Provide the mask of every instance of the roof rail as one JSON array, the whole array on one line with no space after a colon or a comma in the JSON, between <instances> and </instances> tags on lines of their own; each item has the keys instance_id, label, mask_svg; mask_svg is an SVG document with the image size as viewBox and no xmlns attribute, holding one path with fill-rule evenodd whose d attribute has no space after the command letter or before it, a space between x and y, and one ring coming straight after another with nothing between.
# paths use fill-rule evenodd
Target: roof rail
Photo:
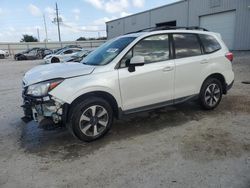
<instances>
[{"instance_id":1,"label":"roof rail","mask_svg":"<svg viewBox=\"0 0 250 188\"><path fill-rule=\"evenodd\" d=\"M133 32L125 33L128 34L143 32L159 31L162 30L174 30L181 29L192 30L196 30L209 31L206 29L201 27L195 26L186 27L184 26L162 26L158 27L151 27L140 30Z\"/></svg>"}]
</instances>

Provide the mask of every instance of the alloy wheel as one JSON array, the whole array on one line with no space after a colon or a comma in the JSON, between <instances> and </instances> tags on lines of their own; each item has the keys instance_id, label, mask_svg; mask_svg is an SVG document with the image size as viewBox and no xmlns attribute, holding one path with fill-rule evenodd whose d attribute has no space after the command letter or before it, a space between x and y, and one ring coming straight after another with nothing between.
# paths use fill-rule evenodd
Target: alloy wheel
<instances>
[{"instance_id":1,"label":"alloy wheel","mask_svg":"<svg viewBox=\"0 0 250 188\"><path fill-rule=\"evenodd\" d=\"M217 84L213 83L209 85L205 91L205 101L208 106L212 107L216 106L220 99L221 91L220 87Z\"/></svg>"},{"instance_id":2,"label":"alloy wheel","mask_svg":"<svg viewBox=\"0 0 250 188\"><path fill-rule=\"evenodd\" d=\"M95 105L88 107L82 114L79 121L79 126L82 133L87 136L95 137L101 134L106 128L108 124L109 120L108 112L107 111L103 106L98 105Z\"/></svg>"}]
</instances>

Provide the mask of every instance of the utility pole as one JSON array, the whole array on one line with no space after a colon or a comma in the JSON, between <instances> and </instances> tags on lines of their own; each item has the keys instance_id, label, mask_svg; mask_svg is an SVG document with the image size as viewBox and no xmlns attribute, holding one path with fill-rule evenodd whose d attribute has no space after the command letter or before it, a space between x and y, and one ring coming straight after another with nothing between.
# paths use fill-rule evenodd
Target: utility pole
<instances>
[{"instance_id":1,"label":"utility pole","mask_svg":"<svg viewBox=\"0 0 250 188\"><path fill-rule=\"evenodd\" d=\"M47 29L46 23L45 14L43 14L43 17L45 30L46 37L45 42L48 42L48 38Z\"/></svg>"},{"instance_id":2,"label":"utility pole","mask_svg":"<svg viewBox=\"0 0 250 188\"><path fill-rule=\"evenodd\" d=\"M38 42L40 42L40 38L39 29L38 27L37 30Z\"/></svg>"},{"instance_id":3,"label":"utility pole","mask_svg":"<svg viewBox=\"0 0 250 188\"><path fill-rule=\"evenodd\" d=\"M56 17L58 29L59 42L61 43L61 38L60 31L59 19L58 12L58 7L56 2ZM61 44L61 45L62 45L63 44Z\"/></svg>"},{"instance_id":4,"label":"utility pole","mask_svg":"<svg viewBox=\"0 0 250 188\"><path fill-rule=\"evenodd\" d=\"M187 27L189 27L189 18L190 12L189 14L190 9L189 5L190 7L190 2L191 1L187 0Z\"/></svg>"}]
</instances>

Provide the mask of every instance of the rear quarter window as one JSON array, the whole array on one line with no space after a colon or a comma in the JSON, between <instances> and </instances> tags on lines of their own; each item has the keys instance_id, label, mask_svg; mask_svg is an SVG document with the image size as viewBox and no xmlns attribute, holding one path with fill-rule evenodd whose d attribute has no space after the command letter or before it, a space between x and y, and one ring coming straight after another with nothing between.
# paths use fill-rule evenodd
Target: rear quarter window
<instances>
[{"instance_id":1,"label":"rear quarter window","mask_svg":"<svg viewBox=\"0 0 250 188\"><path fill-rule=\"evenodd\" d=\"M199 36L203 45L205 53L212 53L221 49L221 47L217 40L213 37L214 36L204 34L200 34Z\"/></svg>"}]
</instances>

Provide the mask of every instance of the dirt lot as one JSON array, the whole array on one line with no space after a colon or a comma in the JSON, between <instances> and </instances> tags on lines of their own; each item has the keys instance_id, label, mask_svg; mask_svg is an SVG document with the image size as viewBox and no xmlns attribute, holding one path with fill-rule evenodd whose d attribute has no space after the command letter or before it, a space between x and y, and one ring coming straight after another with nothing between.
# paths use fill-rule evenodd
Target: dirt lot
<instances>
[{"instance_id":1,"label":"dirt lot","mask_svg":"<svg viewBox=\"0 0 250 188\"><path fill-rule=\"evenodd\" d=\"M228 95L224 97L220 106L212 112L202 111L196 103L183 104L178 106L130 116L115 122L112 131L102 139L92 143L83 143L74 138L64 128L51 131L44 131L37 128L37 124L33 122L26 125L20 119L22 115L21 102L21 80L24 72L40 63L39 61L31 61L15 62L11 60L0 60L0 183L0 187L20 188L35 187L112 187L116 188L141 187L161 187L166 188L170 187L201 188L250 188L250 85L241 84L242 81L250 81L250 52L238 52L234 62L234 70L236 74L235 85Z\"/></svg>"}]
</instances>

